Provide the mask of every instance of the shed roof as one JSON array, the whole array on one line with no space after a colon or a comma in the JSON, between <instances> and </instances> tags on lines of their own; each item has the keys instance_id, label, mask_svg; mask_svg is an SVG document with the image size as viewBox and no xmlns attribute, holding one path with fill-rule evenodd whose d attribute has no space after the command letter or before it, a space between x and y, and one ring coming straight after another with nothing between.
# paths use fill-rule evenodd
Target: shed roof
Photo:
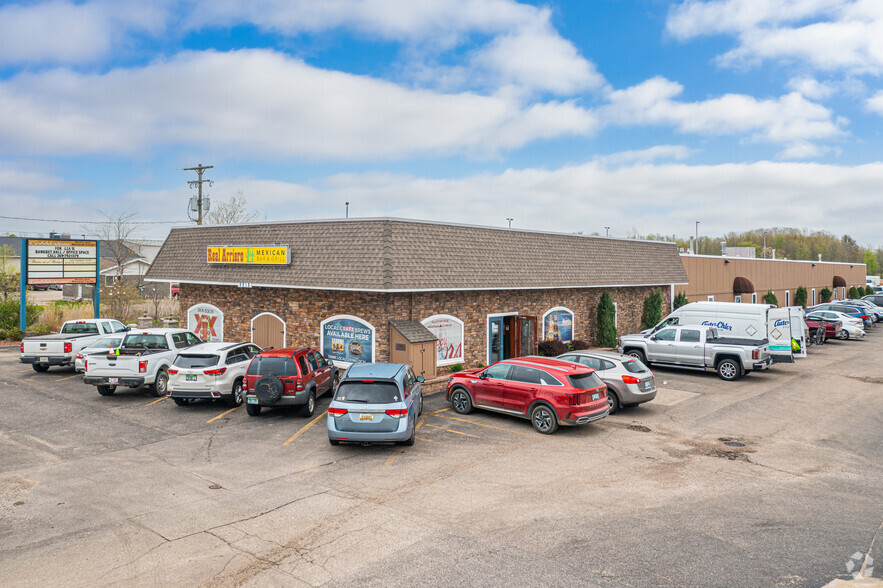
<instances>
[{"instance_id":1,"label":"shed roof","mask_svg":"<svg viewBox=\"0 0 883 588\"><path fill-rule=\"evenodd\" d=\"M391 319L389 324L395 329L411 343L417 343L433 341L437 341L438 337L431 332L428 328L418 321Z\"/></svg>"},{"instance_id":2,"label":"shed roof","mask_svg":"<svg viewBox=\"0 0 883 588\"><path fill-rule=\"evenodd\" d=\"M643 241L388 218L377 218L190 227L173 229L146 275L147 280L172 282L235 285L245 282L257 286L390 292L411 291L520 289L687 284L687 276L674 243ZM275 244L289 245L291 264L283 266L210 265L205 261L208 246L254 246Z\"/></svg>"}]
</instances>

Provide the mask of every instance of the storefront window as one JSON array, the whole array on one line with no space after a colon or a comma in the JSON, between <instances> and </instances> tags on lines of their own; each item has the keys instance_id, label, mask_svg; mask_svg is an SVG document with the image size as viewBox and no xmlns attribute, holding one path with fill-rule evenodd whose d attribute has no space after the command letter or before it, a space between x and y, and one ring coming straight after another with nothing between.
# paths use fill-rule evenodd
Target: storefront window
<instances>
[{"instance_id":1,"label":"storefront window","mask_svg":"<svg viewBox=\"0 0 883 588\"><path fill-rule=\"evenodd\" d=\"M375 328L369 323L357 317L348 315L337 315L322 321L320 329L321 337L321 352L324 357L347 367L355 363L371 363L375 361Z\"/></svg>"},{"instance_id":2,"label":"storefront window","mask_svg":"<svg viewBox=\"0 0 883 588\"><path fill-rule=\"evenodd\" d=\"M572 341L574 330L574 313L567 308L558 306L551 309L544 314L542 319L543 331L543 340L550 341L554 340L563 341Z\"/></svg>"},{"instance_id":3,"label":"storefront window","mask_svg":"<svg viewBox=\"0 0 883 588\"><path fill-rule=\"evenodd\" d=\"M437 345L437 365L442 366L458 363L464 361L464 323L455 317L445 314L440 315L434 315L420 322L438 338Z\"/></svg>"}]
</instances>

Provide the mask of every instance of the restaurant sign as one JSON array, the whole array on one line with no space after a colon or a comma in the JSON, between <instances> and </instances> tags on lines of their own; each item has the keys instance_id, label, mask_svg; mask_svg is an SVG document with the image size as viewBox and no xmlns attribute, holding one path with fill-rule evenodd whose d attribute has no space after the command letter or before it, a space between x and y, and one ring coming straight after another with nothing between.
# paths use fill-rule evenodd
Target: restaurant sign
<instances>
[{"instance_id":1,"label":"restaurant sign","mask_svg":"<svg viewBox=\"0 0 883 588\"><path fill-rule=\"evenodd\" d=\"M244 265L290 265L290 251L288 246L278 245L268 245L266 246L219 246L207 248L207 264Z\"/></svg>"},{"instance_id":2,"label":"restaurant sign","mask_svg":"<svg viewBox=\"0 0 883 588\"><path fill-rule=\"evenodd\" d=\"M97 283L97 242L82 240L47 240L27 239L27 260L26 271L28 284Z\"/></svg>"},{"instance_id":3,"label":"restaurant sign","mask_svg":"<svg viewBox=\"0 0 883 588\"><path fill-rule=\"evenodd\" d=\"M224 340L224 314L220 309L213 305L204 303L195 305L189 308L187 312L187 319L188 329L207 342L219 342Z\"/></svg>"},{"instance_id":4,"label":"restaurant sign","mask_svg":"<svg viewBox=\"0 0 883 588\"><path fill-rule=\"evenodd\" d=\"M437 365L442 366L455 364L463 361L464 323L455 317L448 315L435 315L421 321L424 326L437 337Z\"/></svg>"},{"instance_id":5,"label":"restaurant sign","mask_svg":"<svg viewBox=\"0 0 883 588\"><path fill-rule=\"evenodd\" d=\"M374 363L375 345L374 347L375 330L372 325L356 317L347 315L338 315L322 321L320 329L322 354L326 359L330 359L337 363L347 366L357 363Z\"/></svg>"}]
</instances>

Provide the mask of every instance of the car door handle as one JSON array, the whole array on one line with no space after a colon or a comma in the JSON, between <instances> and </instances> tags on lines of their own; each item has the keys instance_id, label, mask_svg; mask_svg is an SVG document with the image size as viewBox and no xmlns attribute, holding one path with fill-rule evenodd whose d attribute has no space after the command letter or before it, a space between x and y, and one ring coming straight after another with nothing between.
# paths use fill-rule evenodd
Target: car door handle
<instances>
[{"instance_id":1,"label":"car door handle","mask_svg":"<svg viewBox=\"0 0 883 588\"><path fill-rule=\"evenodd\" d=\"M528 391L534 392L538 391L538 388L533 387L528 389L530 390Z\"/></svg>"},{"instance_id":2,"label":"car door handle","mask_svg":"<svg viewBox=\"0 0 883 588\"><path fill-rule=\"evenodd\" d=\"M498 386L502 387L503 385L504 384L497 382L499 383L494 384L497 386Z\"/></svg>"}]
</instances>

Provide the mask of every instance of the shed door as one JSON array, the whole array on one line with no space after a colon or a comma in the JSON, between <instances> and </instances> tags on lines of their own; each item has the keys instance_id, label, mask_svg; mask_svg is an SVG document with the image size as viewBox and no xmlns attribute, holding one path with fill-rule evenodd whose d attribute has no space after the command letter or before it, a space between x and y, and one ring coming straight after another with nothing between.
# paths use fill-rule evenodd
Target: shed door
<instances>
[{"instance_id":1,"label":"shed door","mask_svg":"<svg viewBox=\"0 0 883 588\"><path fill-rule=\"evenodd\" d=\"M284 335L285 327L283 321L274 315L270 314L261 314L254 318L252 324L252 342L263 348L272 347L279 349L285 347Z\"/></svg>"}]
</instances>

